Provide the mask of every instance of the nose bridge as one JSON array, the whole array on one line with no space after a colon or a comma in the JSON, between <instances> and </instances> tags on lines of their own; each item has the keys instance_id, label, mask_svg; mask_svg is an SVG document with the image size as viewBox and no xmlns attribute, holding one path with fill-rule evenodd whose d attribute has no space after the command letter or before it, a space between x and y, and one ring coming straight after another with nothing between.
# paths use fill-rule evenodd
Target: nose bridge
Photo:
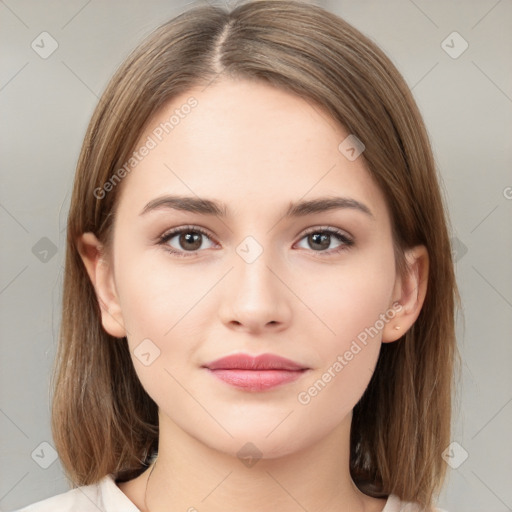
<instances>
[{"instance_id":1,"label":"nose bridge","mask_svg":"<svg viewBox=\"0 0 512 512\"><path fill-rule=\"evenodd\" d=\"M274 266L278 266L277 259L275 253L269 245L264 246L257 241L254 237L247 237L239 245L236 249L237 255L237 260L235 260L235 275L237 290L239 299L248 300L253 300L261 306L268 300L272 298L276 299L275 294L280 292L274 273L270 270Z\"/></svg>"},{"instance_id":2,"label":"nose bridge","mask_svg":"<svg viewBox=\"0 0 512 512\"><path fill-rule=\"evenodd\" d=\"M289 316L288 299L286 292L286 288L277 276L280 265L275 251L270 247L266 247L253 237L248 236L236 247L234 257L234 266L228 286L232 289L224 297L224 302L221 312L224 322L244 326L249 329L259 329L269 325L283 324L287 322ZM267 236L265 242L271 239Z\"/></svg>"}]
</instances>

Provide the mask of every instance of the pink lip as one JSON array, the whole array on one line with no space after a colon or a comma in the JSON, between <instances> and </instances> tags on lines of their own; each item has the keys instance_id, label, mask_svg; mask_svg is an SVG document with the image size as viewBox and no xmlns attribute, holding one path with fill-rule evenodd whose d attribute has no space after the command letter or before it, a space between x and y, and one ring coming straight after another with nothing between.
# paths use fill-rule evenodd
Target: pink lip
<instances>
[{"instance_id":1,"label":"pink lip","mask_svg":"<svg viewBox=\"0 0 512 512\"><path fill-rule=\"evenodd\" d=\"M218 378L229 384L243 389L247 391L261 391L275 387L279 385L297 380L308 368L295 362L285 358L271 354L263 354L255 357L245 354L234 354L236 355L227 356L204 365L210 372Z\"/></svg>"}]
</instances>

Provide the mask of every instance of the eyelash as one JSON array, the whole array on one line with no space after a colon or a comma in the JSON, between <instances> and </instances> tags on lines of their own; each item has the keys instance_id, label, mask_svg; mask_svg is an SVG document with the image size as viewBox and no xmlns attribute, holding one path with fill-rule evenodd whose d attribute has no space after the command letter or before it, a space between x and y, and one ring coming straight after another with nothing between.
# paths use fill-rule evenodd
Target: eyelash
<instances>
[{"instance_id":1,"label":"eyelash","mask_svg":"<svg viewBox=\"0 0 512 512\"><path fill-rule=\"evenodd\" d=\"M325 257L340 253L347 250L354 245L354 240L341 231L330 227L317 227L310 228L303 233L300 240L313 233L328 234L338 239L342 244L337 248L326 251L310 251L315 253L320 257ZM192 232L201 234L211 240L213 239L205 230L197 226L187 225L167 232L160 236L157 241L157 245L166 245L165 250L174 255L180 257L195 257L199 251L179 251L167 245L167 242L176 236L184 233L188 233Z\"/></svg>"}]
</instances>

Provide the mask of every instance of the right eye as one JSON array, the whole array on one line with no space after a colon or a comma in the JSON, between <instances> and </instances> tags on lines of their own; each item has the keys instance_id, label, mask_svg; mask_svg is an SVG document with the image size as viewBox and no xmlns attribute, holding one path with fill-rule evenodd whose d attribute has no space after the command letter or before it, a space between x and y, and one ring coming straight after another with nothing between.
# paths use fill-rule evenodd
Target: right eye
<instances>
[{"instance_id":1,"label":"right eye","mask_svg":"<svg viewBox=\"0 0 512 512\"><path fill-rule=\"evenodd\" d=\"M172 254L182 257L195 256L203 244L205 238L211 241L209 234L204 230L196 226L184 226L186 227L176 228L163 234L159 239L158 243L164 246L165 249ZM176 238L173 245L171 241Z\"/></svg>"}]
</instances>

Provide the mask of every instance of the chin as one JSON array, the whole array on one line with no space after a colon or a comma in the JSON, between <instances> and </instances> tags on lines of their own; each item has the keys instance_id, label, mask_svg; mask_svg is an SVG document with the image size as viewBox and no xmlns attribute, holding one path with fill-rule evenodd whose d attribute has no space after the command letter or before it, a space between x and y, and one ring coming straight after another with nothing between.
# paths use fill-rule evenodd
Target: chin
<instances>
[{"instance_id":1,"label":"chin","mask_svg":"<svg viewBox=\"0 0 512 512\"><path fill-rule=\"evenodd\" d=\"M200 441L218 451L241 460L254 458L264 460L273 460L285 457L302 451L322 438L325 434L317 429L312 432L307 432L299 425L289 425L287 429L275 426L280 422L274 422L271 428L266 427L259 429L246 427L238 429L228 428L233 437L225 436L221 438L216 436L209 439L203 437Z\"/></svg>"}]
</instances>

